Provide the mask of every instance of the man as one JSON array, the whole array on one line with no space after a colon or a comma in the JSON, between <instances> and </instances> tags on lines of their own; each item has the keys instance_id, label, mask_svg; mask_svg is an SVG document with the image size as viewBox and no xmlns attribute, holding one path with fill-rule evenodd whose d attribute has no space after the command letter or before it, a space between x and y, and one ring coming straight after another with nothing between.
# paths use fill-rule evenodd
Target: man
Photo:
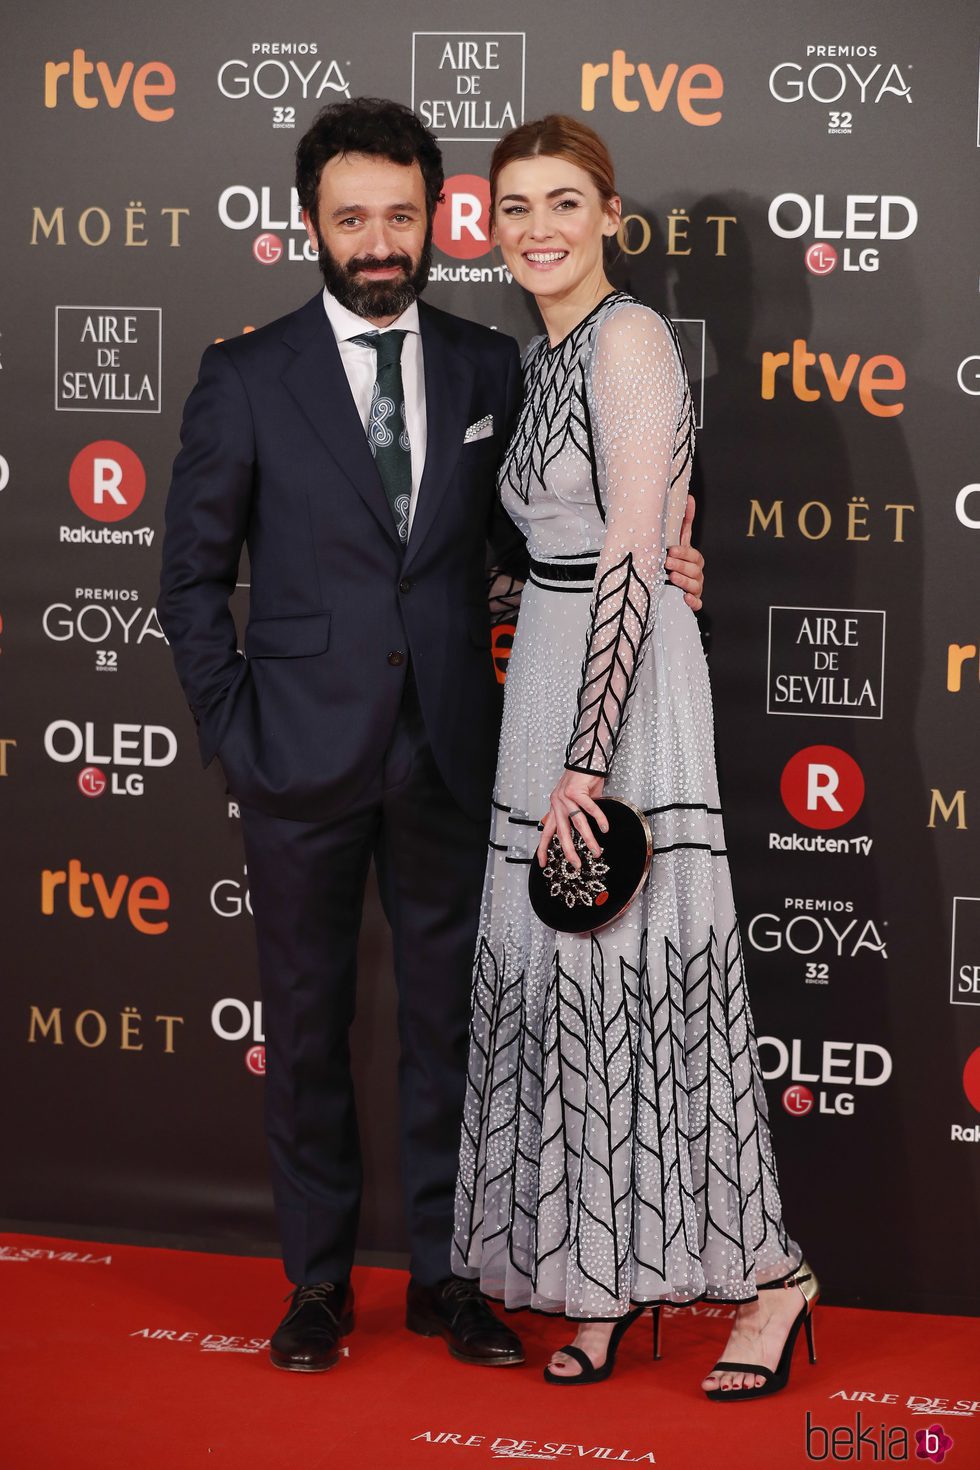
<instances>
[{"instance_id":1,"label":"man","mask_svg":"<svg viewBox=\"0 0 980 1470\"><path fill-rule=\"evenodd\" d=\"M470 975L485 860L499 711L490 654L485 565L488 538L503 569L519 573L519 538L495 500L495 475L522 392L517 344L505 336L417 303L429 269L433 213L444 183L439 147L412 112L396 103L360 99L325 107L297 147L297 191L327 288L299 310L259 331L208 349L186 410L167 508L160 614L199 732L205 764L218 755L241 811L257 937L266 1039L266 1125L285 1270L296 1290L270 1345L277 1367L320 1372L337 1362L339 1340L352 1326L351 1276L362 1178L348 1047L356 988L355 957L366 872L373 856L393 937L398 998L401 1159L411 1251L406 1323L414 1333L444 1336L456 1358L479 1365L523 1362L520 1342L471 1283L448 1276L455 1176L466 1061ZM251 566L250 619L240 656L228 603L246 542ZM700 592L700 555L686 549L683 586Z\"/></svg>"}]
</instances>

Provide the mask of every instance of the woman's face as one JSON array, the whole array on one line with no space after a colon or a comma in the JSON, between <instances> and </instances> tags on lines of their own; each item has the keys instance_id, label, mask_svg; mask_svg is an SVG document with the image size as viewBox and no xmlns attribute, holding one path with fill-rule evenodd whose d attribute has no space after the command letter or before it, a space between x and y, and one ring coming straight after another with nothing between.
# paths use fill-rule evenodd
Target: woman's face
<instances>
[{"instance_id":1,"label":"woman's face","mask_svg":"<svg viewBox=\"0 0 980 1470\"><path fill-rule=\"evenodd\" d=\"M564 298L581 285L604 279L603 240L617 232L622 204L617 196L604 205L595 184L585 170L564 158L540 155L507 163L498 176L493 228L506 265L520 285L538 297Z\"/></svg>"}]
</instances>

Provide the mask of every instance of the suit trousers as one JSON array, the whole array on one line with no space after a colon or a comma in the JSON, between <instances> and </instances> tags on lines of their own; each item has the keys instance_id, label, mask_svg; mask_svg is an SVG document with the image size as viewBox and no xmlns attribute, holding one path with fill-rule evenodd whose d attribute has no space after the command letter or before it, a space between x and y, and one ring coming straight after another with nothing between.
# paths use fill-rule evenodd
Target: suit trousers
<instances>
[{"instance_id":1,"label":"suit trousers","mask_svg":"<svg viewBox=\"0 0 980 1470\"><path fill-rule=\"evenodd\" d=\"M399 1122L403 1186L414 1279L429 1285L449 1275L455 1181L467 1058L471 978L490 823L467 816L447 789L433 760L410 668L399 715L381 768L350 809L333 822L305 822L276 817L243 806L241 811L258 949L266 1047L265 1116L275 1202L286 1275L294 1284L345 1280L352 1268L363 1180L348 1039L356 1002L356 952L367 872L374 857L383 907L393 935L399 1043Z\"/></svg>"}]
</instances>

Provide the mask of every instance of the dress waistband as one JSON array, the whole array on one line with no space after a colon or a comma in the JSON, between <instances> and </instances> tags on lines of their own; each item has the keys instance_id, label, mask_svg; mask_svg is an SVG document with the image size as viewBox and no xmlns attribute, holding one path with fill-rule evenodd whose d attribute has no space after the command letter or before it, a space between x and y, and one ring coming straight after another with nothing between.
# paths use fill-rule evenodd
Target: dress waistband
<instances>
[{"instance_id":1,"label":"dress waistband","mask_svg":"<svg viewBox=\"0 0 980 1470\"><path fill-rule=\"evenodd\" d=\"M598 568L599 552L590 552L569 560L558 562L547 562L530 559L530 579L532 583L548 590L574 592L591 590ZM670 586L669 579L665 572L663 585Z\"/></svg>"},{"instance_id":2,"label":"dress waistband","mask_svg":"<svg viewBox=\"0 0 980 1470\"><path fill-rule=\"evenodd\" d=\"M580 558L563 562L547 562L531 559L530 566L532 577L548 581L587 583L591 584L594 580L598 566L599 552L586 554Z\"/></svg>"}]
</instances>

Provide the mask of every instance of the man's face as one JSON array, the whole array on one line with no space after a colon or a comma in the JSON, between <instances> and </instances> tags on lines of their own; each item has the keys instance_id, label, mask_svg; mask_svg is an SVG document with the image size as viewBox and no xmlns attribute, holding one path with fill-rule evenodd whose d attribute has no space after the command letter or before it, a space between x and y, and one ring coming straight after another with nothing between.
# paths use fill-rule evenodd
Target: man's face
<instances>
[{"instance_id":1,"label":"man's face","mask_svg":"<svg viewBox=\"0 0 980 1470\"><path fill-rule=\"evenodd\" d=\"M320 266L329 291L347 308L376 325L384 326L410 306L426 283L431 249L423 177L418 164L402 165L368 154L337 155L324 165L319 182L316 219L304 211L303 217L311 243L317 248Z\"/></svg>"}]
</instances>

